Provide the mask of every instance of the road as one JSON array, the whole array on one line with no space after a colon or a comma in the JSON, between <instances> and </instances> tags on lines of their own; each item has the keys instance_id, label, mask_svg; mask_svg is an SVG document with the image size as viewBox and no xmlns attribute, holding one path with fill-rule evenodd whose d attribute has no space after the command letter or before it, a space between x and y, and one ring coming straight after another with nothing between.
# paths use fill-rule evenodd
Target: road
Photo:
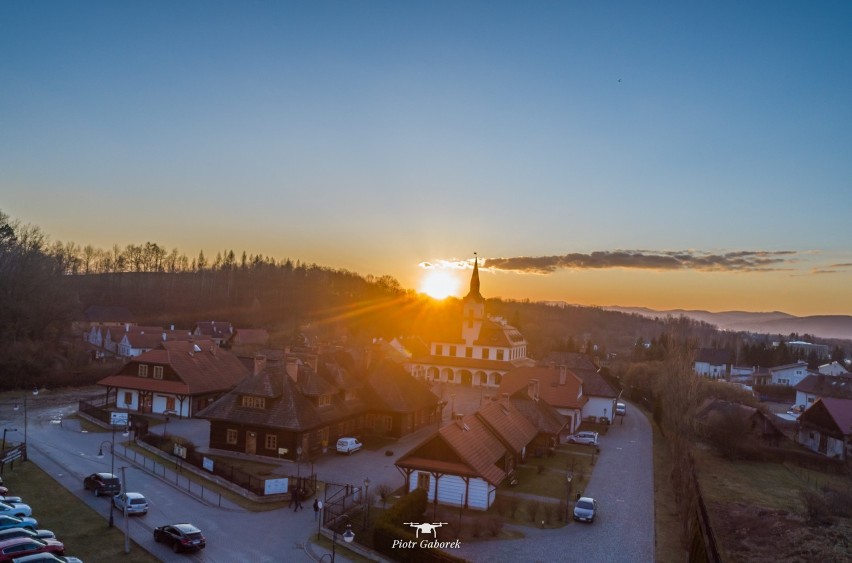
<instances>
[{"instance_id":1,"label":"road","mask_svg":"<svg viewBox=\"0 0 852 563\"><path fill-rule=\"evenodd\" d=\"M473 562L496 561L553 561L554 554L570 550L562 560L652 562L654 558L654 526L651 428L639 410L628 406L628 416L618 419L601 441L601 454L586 494L599 499L600 515L593 525L573 524L555 531L521 527L525 539L493 542L465 542L457 553ZM318 528L308 502L305 510L295 513L287 508L253 513L225 500L220 505L201 501L116 455L114 465L118 474L124 465L128 490L143 492L151 503L148 516L129 518L129 536L163 561L185 561L228 562L238 561L307 563L314 560L302 547ZM89 505L108 518L110 501L82 489L84 476L99 471L111 471L112 460L104 443L113 440L110 431L85 433L73 419L57 424L57 420L76 411L76 397L39 397L29 401L29 458ZM393 445L394 457L385 456L383 451L363 451L351 456L325 456L313 467L321 481L359 485L369 477L371 490L384 483L396 490L404 481L392 461L434 431L428 428ZM153 526L187 520L204 530L209 546L200 553L176 555L152 539ZM186 435L202 448L207 446L206 420L170 421L168 433ZM115 512L116 527L124 524L122 513ZM3 425L20 424L19 420L0 420ZM101 445L107 455L96 457ZM125 439L117 432L116 443ZM338 553L339 561L347 560Z\"/></svg>"}]
</instances>

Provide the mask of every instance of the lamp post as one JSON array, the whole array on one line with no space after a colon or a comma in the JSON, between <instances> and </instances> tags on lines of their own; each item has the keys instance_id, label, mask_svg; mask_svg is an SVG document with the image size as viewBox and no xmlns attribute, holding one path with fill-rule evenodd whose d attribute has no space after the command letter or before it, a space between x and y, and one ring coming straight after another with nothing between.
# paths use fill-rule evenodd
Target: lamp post
<instances>
[{"instance_id":1,"label":"lamp post","mask_svg":"<svg viewBox=\"0 0 852 563\"><path fill-rule=\"evenodd\" d=\"M122 489L125 494L124 501L124 534L125 538L124 549L124 553L128 554L130 549L129 544L129 513L128 509L129 499L127 496L126 475L125 470L128 468L125 466L120 467L122 474L122 484L121 482ZM114 499L110 504L114 506Z\"/></svg>"},{"instance_id":2,"label":"lamp post","mask_svg":"<svg viewBox=\"0 0 852 563\"><path fill-rule=\"evenodd\" d=\"M346 527L346 531L342 534L344 541L348 544L352 543L354 539L355 535L351 529L351 524L347 523ZM336 529L333 529L333 539L331 559L331 563L335 563L336 553L336 547L337 533ZM329 554L325 554L324 556Z\"/></svg>"},{"instance_id":3,"label":"lamp post","mask_svg":"<svg viewBox=\"0 0 852 563\"><path fill-rule=\"evenodd\" d=\"M23 399L24 419L24 445L23 460L26 461L27 459L27 430L28 426L27 413L28 413L27 406L27 400L28 394L24 393ZM32 393L36 397L39 393L38 388L34 388ZM14 410L17 411L18 409L17 403L14 407Z\"/></svg>"},{"instance_id":4,"label":"lamp post","mask_svg":"<svg viewBox=\"0 0 852 563\"><path fill-rule=\"evenodd\" d=\"M115 433L113 428L112 441L105 440L100 444L97 456L99 458L103 458L103 448L109 446L111 457L111 474L114 475L114 445ZM109 521L108 525L110 528L114 527L114 513L113 515L114 504L111 499L110 504Z\"/></svg>"},{"instance_id":5,"label":"lamp post","mask_svg":"<svg viewBox=\"0 0 852 563\"><path fill-rule=\"evenodd\" d=\"M573 472L569 471L566 475L567 488L566 505L566 525L570 523L570 499L572 487Z\"/></svg>"},{"instance_id":6,"label":"lamp post","mask_svg":"<svg viewBox=\"0 0 852 563\"><path fill-rule=\"evenodd\" d=\"M17 431L17 428L4 428L3 432L2 445L2 450L0 450L1 451L5 451L6 447L6 433L9 431L13 431L13 432Z\"/></svg>"},{"instance_id":7,"label":"lamp post","mask_svg":"<svg viewBox=\"0 0 852 563\"><path fill-rule=\"evenodd\" d=\"M115 459L114 455L115 439L115 424L111 424L112 431L111 433L111 441L104 440L100 445L97 456L99 458L103 458L103 449L105 446L109 446L111 455L111 469L110 474L114 476L115 466L114 468ZM114 517L113 515L114 503L111 498L110 503L109 526L110 528L114 526ZM126 425L122 436L127 436L129 432Z\"/></svg>"},{"instance_id":8,"label":"lamp post","mask_svg":"<svg viewBox=\"0 0 852 563\"><path fill-rule=\"evenodd\" d=\"M369 478L365 478L363 483L365 487L364 508L364 523L363 528L366 529L368 521L369 501L369 488L370 482Z\"/></svg>"}]
</instances>

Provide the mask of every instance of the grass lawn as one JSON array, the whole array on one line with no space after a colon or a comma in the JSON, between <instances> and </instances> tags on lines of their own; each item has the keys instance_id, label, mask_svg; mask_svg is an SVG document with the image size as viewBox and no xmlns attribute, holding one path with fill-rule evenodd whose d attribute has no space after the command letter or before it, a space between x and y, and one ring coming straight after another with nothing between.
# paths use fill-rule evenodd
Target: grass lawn
<instances>
[{"instance_id":1,"label":"grass lawn","mask_svg":"<svg viewBox=\"0 0 852 563\"><path fill-rule=\"evenodd\" d=\"M66 554L78 557L84 561L102 561L153 562L160 561L131 540L129 554L124 554L124 535L117 523L113 529L108 528L106 519L64 488L35 464L27 462L20 464L16 463L13 471L7 467L4 473L4 481L11 494L22 497L32 508L41 528L52 530L60 541L64 542Z\"/></svg>"},{"instance_id":2,"label":"grass lawn","mask_svg":"<svg viewBox=\"0 0 852 563\"><path fill-rule=\"evenodd\" d=\"M585 446L564 445L557 448L553 456L537 458L533 457L528 457L525 464L517 467L516 471L518 484L514 486L505 483L500 486L502 490L533 494L563 500L567 492L567 484L566 477L569 469L572 473L572 494L584 490L593 471L591 449Z\"/></svg>"}]
</instances>

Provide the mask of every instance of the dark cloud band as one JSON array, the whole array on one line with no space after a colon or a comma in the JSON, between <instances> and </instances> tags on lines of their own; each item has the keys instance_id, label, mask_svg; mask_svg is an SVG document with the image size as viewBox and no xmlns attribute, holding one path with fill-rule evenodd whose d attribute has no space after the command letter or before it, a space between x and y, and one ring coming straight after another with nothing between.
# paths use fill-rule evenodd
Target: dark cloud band
<instances>
[{"instance_id":1,"label":"dark cloud band","mask_svg":"<svg viewBox=\"0 0 852 563\"><path fill-rule=\"evenodd\" d=\"M743 272L788 270L790 264L795 262L796 251L739 251L717 254L693 251L669 251L619 250L617 251L597 251L586 254L582 253L574 253L558 256L495 258L487 258L480 262L481 267L494 270L544 274L554 272L561 269L602 269L617 268L667 270L727 271Z\"/></svg>"}]
</instances>

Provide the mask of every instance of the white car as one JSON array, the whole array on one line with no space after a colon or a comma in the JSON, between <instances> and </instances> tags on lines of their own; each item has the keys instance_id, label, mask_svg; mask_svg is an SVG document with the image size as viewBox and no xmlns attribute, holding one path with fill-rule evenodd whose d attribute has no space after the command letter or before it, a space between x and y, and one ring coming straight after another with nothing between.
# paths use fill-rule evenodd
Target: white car
<instances>
[{"instance_id":1,"label":"white car","mask_svg":"<svg viewBox=\"0 0 852 563\"><path fill-rule=\"evenodd\" d=\"M363 444L353 437L345 437L341 438L337 441L336 448L338 453L344 453L350 455L354 452L358 451L362 448Z\"/></svg>"},{"instance_id":2,"label":"white car","mask_svg":"<svg viewBox=\"0 0 852 563\"><path fill-rule=\"evenodd\" d=\"M126 508L128 515L135 514L145 515L148 511L148 503L146 499L142 494L134 492L117 494L113 498L114 507L124 512Z\"/></svg>"},{"instance_id":3,"label":"white car","mask_svg":"<svg viewBox=\"0 0 852 563\"><path fill-rule=\"evenodd\" d=\"M616 415L625 416L626 414L626 404L620 402L616 404Z\"/></svg>"},{"instance_id":4,"label":"white car","mask_svg":"<svg viewBox=\"0 0 852 563\"><path fill-rule=\"evenodd\" d=\"M581 431L568 437L568 443L575 444L583 444L597 446L598 444L598 433L593 431Z\"/></svg>"}]
</instances>

